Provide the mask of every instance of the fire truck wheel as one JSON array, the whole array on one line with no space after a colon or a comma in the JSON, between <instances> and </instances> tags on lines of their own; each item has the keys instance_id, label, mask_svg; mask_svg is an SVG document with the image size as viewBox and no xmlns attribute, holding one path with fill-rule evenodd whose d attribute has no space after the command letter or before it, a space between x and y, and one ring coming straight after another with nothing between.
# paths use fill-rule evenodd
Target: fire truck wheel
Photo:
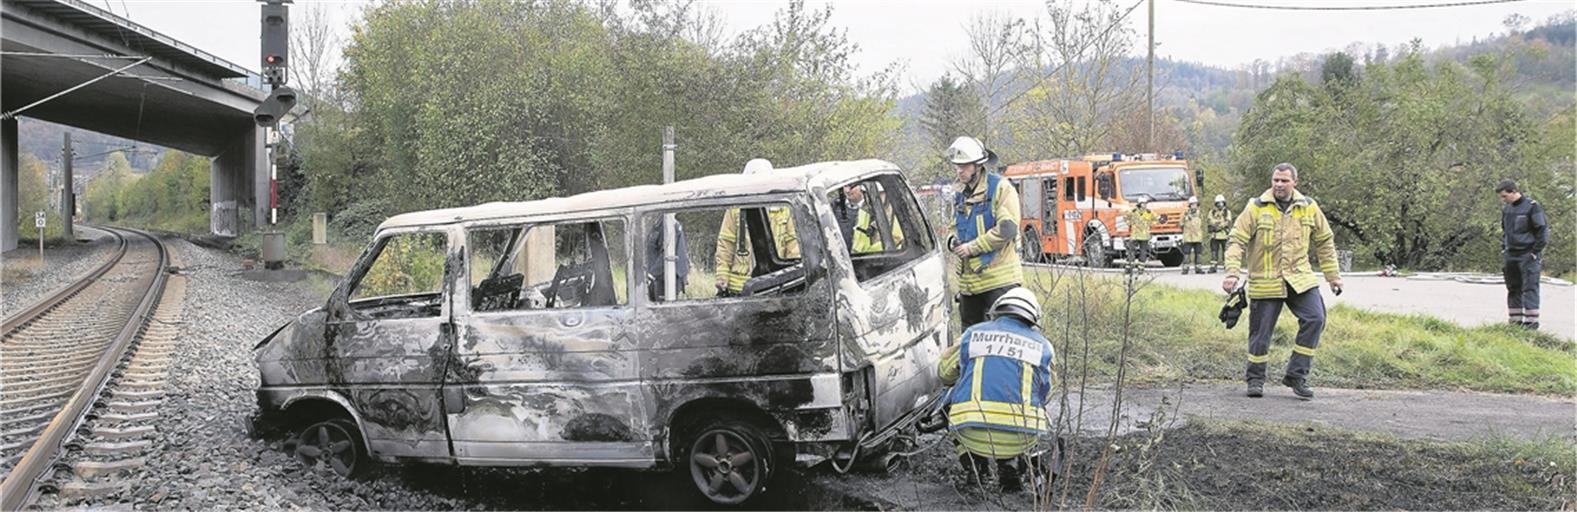
<instances>
[{"instance_id":1,"label":"fire truck wheel","mask_svg":"<svg viewBox=\"0 0 1577 512\"><path fill-rule=\"evenodd\" d=\"M1038 263L1042 261L1043 255L1042 246L1038 232L1035 228L1029 227L1023 233L1023 238L1021 242L1021 255L1025 262L1032 263Z\"/></svg>"},{"instance_id":2,"label":"fire truck wheel","mask_svg":"<svg viewBox=\"0 0 1577 512\"><path fill-rule=\"evenodd\" d=\"M1110 256L1103 244L1100 235L1094 232L1086 233L1084 244L1084 254L1087 265L1094 268L1103 268L1109 265Z\"/></svg>"}]
</instances>

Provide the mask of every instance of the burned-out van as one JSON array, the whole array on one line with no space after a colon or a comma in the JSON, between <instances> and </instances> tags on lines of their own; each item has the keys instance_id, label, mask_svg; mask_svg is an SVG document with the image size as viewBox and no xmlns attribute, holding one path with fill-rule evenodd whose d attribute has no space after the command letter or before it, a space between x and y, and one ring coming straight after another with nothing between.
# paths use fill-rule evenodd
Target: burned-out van
<instances>
[{"instance_id":1,"label":"burned-out van","mask_svg":"<svg viewBox=\"0 0 1577 512\"><path fill-rule=\"evenodd\" d=\"M500 466L602 466L675 470L712 502L740 503L764 491L777 468L832 462L840 467L885 448L915 422L940 388L934 371L949 326L943 255L899 168L884 161L818 163L759 175L717 175L670 184L599 191L570 197L410 213L388 219L323 307L306 312L257 344L259 421L297 431L292 450L302 460L352 475L373 460Z\"/></svg>"}]
</instances>

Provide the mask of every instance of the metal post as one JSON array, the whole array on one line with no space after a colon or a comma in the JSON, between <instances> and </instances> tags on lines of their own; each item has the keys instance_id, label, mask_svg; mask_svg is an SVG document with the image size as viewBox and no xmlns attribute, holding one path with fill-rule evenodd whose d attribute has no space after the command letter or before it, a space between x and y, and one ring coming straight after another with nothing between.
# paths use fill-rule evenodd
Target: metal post
<instances>
[{"instance_id":1,"label":"metal post","mask_svg":"<svg viewBox=\"0 0 1577 512\"><path fill-rule=\"evenodd\" d=\"M264 127L266 133L265 138L267 142L266 149L268 156L270 199L269 224L271 228L277 224L277 173L278 161L277 154L280 150L280 134L277 128Z\"/></svg>"},{"instance_id":2,"label":"metal post","mask_svg":"<svg viewBox=\"0 0 1577 512\"><path fill-rule=\"evenodd\" d=\"M1154 86L1153 82L1154 66L1154 31L1155 21L1154 0L1148 0L1148 34L1147 57L1147 87L1146 91L1147 103L1146 111L1147 121L1144 152L1150 152L1155 150L1153 143L1154 119Z\"/></svg>"},{"instance_id":3,"label":"metal post","mask_svg":"<svg viewBox=\"0 0 1577 512\"><path fill-rule=\"evenodd\" d=\"M74 192L73 187L74 177L73 164L74 154L70 133L63 133L62 172L62 188L59 207L62 219L62 231L64 240L71 241L75 239L73 230L74 204Z\"/></svg>"},{"instance_id":4,"label":"metal post","mask_svg":"<svg viewBox=\"0 0 1577 512\"><path fill-rule=\"evenodd\" d=\"M669 213L663 215L664 275L663 289L665 302L675 301L677 297L676 283L675 226L675 219L673 214ZM674 182L674 151L676 147L674 140L674 129L671 125L664 128L662 151L662 161L663 183L668 184Z\"/></svg>"}]
</instances>

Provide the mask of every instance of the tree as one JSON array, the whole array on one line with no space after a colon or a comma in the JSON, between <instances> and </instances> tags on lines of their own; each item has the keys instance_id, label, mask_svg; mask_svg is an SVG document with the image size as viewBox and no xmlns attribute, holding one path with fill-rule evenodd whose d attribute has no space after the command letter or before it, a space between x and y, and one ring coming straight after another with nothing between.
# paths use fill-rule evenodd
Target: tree
<instances>
[{"instance_id":1,"label":"tree","mask_svg":"<svg viewBox=\"0 0 1577 512\"><path fill-rule=\"evenodd\" d=\"M1355 82L1356 78L1355 64L1351 56L1345 53L1339 52L1327 55L1321 66L1321 82L1331 86L1342 84L1351 84Z\"/></svg>"},{"instance_id":2,"label":"tree","mask_svg":"<svg viewBox=\"0 0 1577 512\"><path fill-rule=\"evenodd\" d=\"M953 69L962 79L966 87L976 95L982 108L980 119L972 122L981 128L973 134L989 145L1005 134L1005 127L999 125L997 112L1009 91L1021 86L1021 70L1033 47L1031 40L1033 31L1024 19L1011 17L1001 12L991 11L972 16L964 28L969 42L968 54L953 64Z\"/></svg>"},{"instance_id":3,"label":"tree","mask_svg":"<svg viewBox=\"0 0 1577 512\"><path fill-rule=\"evenodd\" d=\"M49 192L46 182L47 169L45 164L31 153L23 153L20 157L20 164L17 179L17 216L19 232L25 234L34 232L34 212L49 210Z\"/></svg>"},{"instance_id":4,"label":"tree","mask_svg":"<svg viewBox=\"0 0 1577 512\"><path fill-rule=\"evenodd\" d=\"M1063 0L1048 3L1049 31L1038 36L1028 67L1036 70L1049 69L1054 71L1035 81L1009 117L1021 155L1078 155L1093 151L1111 149L1111 138L1122 121L1138 111L1142 114L1144 93L1142 70L1126 58L1132 46L1133 30L1122 22L1129 11L1109 0L1088 3ZM1128 152L1151 151L1155 148L1126 147L1117 149Z\"/></svg>"},{"instance_id":5,"label":"tree","mask_svg":"<svg viewBox=\"0 0 1577 512\"><path fill-rule=\"evenodd\" d=\"M102 222L112 222L126 215L126 201L125 190L136 178L132 175L130 164L122 153L117 151L108 156L102 169L86 186L83 208L85 217Z\"/></svg>"},{"instance_id":6,"label":"tree","mask_svg":"<svg viewBox=\"0 0 1577 512\"><path fill-rule=\"evenodd\" d=\"M948 73L938 79L927 91L924 111L921 116L920 122L928 148L946 148L958 136L977 136L984 133L985 113L979 98L968 86L957 81ZM946 168L946 164L937 159L940 170ZM933 149L934 158L940 158L941 152ZM933 167L922 164L921 173Z\"/></svg>"},{"instance_id":7,"label":"tree","mask_svg":"<svg viewBox=\"0 0 1577 512\"><path fill-rule=\"evenodd\" d=\"M1338 231L1338 246L1355 249L1361 257L1375 263L1422 269L1492 268L1498 260L1499 202L1491 193L1499 178L1526 180L1542 189L1539 198L1554 212L1572 211L1570 168L1570 130L1559 126L1542 131L1502 82L1507 62L1482 55L1465 66L1451 61L1430 66L1416 49L1391 63L1373 65L1349 88L1315 87L1296 75L1283 76L1256 98L1255 105L1245 116L1231 149L1232 171L1251 194L1268 186L1269 169L1277 162L1288 161L1300 168L1299 190L1317 199ZM1570 251L1571 230L1554 229L1551 251ZM1570 265L1571 257L1546 259L1555 265Z\"/></svg>"}]
</instances>

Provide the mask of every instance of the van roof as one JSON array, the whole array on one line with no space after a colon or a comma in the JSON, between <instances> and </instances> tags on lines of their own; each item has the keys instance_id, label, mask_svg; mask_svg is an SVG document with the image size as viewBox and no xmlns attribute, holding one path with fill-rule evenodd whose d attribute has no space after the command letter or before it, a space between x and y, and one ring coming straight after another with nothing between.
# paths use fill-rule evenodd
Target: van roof
<instances>
[{"instance_id":1,"label":"van roof","mask_svg":"<svg viewBox=\"0 0 1577 512\"><path fill-rule=\"evenodd\" d=\"M758 195L778 192L805 191L818 187L827 187L884 171L898 171L898 166L882 160L869 159L854 161L832 161L774 170L768 174L747 176L735 171L659 185L644 185L588 192L568 197L559 197L523 202L493 202L473 206L412 212L392 216L379 225L378 230L403 227L438 225L471 221L643 206L699 199Z\"/></svg>"}]
</instances>

